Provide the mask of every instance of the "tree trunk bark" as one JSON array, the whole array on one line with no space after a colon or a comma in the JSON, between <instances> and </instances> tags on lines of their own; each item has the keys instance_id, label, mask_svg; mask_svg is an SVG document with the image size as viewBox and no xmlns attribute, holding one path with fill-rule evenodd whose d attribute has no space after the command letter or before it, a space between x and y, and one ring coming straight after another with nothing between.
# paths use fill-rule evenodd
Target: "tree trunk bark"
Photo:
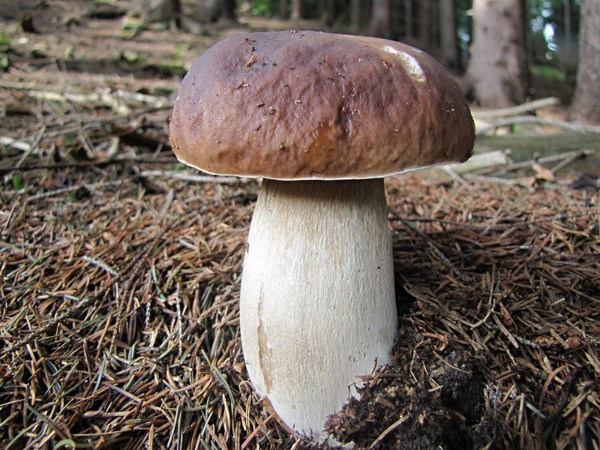
<instances>
[{"instance_id":1,"label":"tree trunk bark","mask_svg":"<svg viewBox=\"0 0 600 450\"><path fill-rule=\"evenodd\" d=\"M391 38L392 33L391 26L391 19L390 0L373 0L371 21L369 27L369 35L385 38Z\"/></svg>"},{"instance_id":2,"label":"tree trunk bark","mask_svg":"<svg viewBox=\"0 0 600 450\"><path fill-rule=\"evenodd\" d=\"M582 0L580 12L579 62L576 88L569 116L570 120L576 121L585 124L600 124L600 108L599 104L600 94L600 29L598 25L600 21L600 3L596 0Z\"/></svg>"},{"instance_id":3,"label":"tree trunk bark","mask_svg":"<svg viewBox=\"0 0 600 450\"><path fill-rule=\"evenodd\" d=\"M529 85L525 31L525 15L524 0L507 0L500 2L493 0L473 0L474 20L473 44L471 46L471 58L468 71L468 77L478 101L483 107L506 107L524 102L527 96Z\"/></svg>"},{"instance_id":4,"label":"tree trunk bark","mask_svg":"<svg viewBox=\"0 0 600 450\"><path fill-rule=\"evenodd\" d=\"M283 20L286 20L288 16L288 0L279 0L279 18Z\"/></svg>"},{"instance_id":5,"label":"tree trunk bark","mask_svg":"<svg viewBox=\"0 0 600 450\"><path fill-rule=\"evenodd\" d=\"M433 7L432 0L421 0L419 7L419 47L424 50L430 53L433 53L433 22Z\"/></svg>"},{"instance_id":6,"label":"tree trunk bark","mask_svg":"<svg viewBox=\"0 0 600 450\"><path fill-rule=\"evenodd\" d=\"M412 0L404 0L405 29L405 39L412 42L414 38L414 24L413 9L413 5Z\"/></svg>"},{"instance_id":7,"label":"tree trunk bark","mask_svg":"<svg viewBox=\"0 0 600 450\"><path fill-rule=\"evenodd\" d=\"M179 19L181 9L180 0L141 0L141 6L143 13L144 22L148 23L159 22L167 22Z\"/></svg>"},{"instance_id":8,"label":"tree trunk bark","mask_svg":"<svg viewBox=\"0 0 600 450\"><path fill-rule=\"evenodd\" d=\"M351 0L351 29L350 27L352 33L359 33L361 29L361 0Z\"/></svg>"},{"instance_id":9,"label":"tree trunk bark","mask_svg":"<svg viewBox=\"0 0 600 450\"><path fill-rule=\"evenodd\" d=\"M325 24L330 28L334 30L338 29L349 7L350 7L350 22L351 20L350 29L353 27L352 20L355 20L352 16L353 12L352 9L354 6L351 2L349 5L347 1L342 2L339 0L326 0L321 2L321 13ZM350 0L353 2L356 0Z\"/></svg>"},{"instance_id":10,"label":"tree trunk bark","mask_svg":"<svg viewBox=\"0 0 600 450\"><path fill-rule=\"evenodd\" d=\"M194 13L194 17L199 23L204 24L215 22L219 19L221 12L221 2L218 0L196 0L196 7Z\"/></svg>"},{"instance_id":11,"label":"tree trunk bark","mask_svg":"<svg viewBox=\"0 0 600 450\"><path fill-rule=\"evenodd\" d=\"M439 18L440 28L440 39L441 61L447 68L458 69L460 65L458 53L458 46L456 28L456 21L455 10L456 4L455 0L440 0L439 6L440 8Z\"/></svg>"},{"instance_id":12,"label":"tree trunk bark","mask_svg":"<svg viewBox=\"0 0 600 450\"><path fill-rule=\"evenodd\" d=\"M194 17L199 23L204 24L215 22L220 19L224 19L232 22L236 22L236 4L235 0L196 0L196 7L194 13Z\"/></svg>"},{"instance_id":13,"label":"tree trunk bark","mask_svg":"<svg viewBox=\"0 0 600 450\"><path fill-rule=\"evenodd\" d=\"M302 0L292 0L292 5L291 20L301 20L303 16L303 5Z\"/></svg>"},{"instance_id":14,"label":"tree trunk bark","mask_svg":"<svg viewBox=\"0 0 600 450\"><path fill-rule=\"evenodd\" d=\"M221 18L231 22L236 22L237 18L236 13L236 0L221 0L221 9L220 13Z\"/></svg>"}]
</instances>

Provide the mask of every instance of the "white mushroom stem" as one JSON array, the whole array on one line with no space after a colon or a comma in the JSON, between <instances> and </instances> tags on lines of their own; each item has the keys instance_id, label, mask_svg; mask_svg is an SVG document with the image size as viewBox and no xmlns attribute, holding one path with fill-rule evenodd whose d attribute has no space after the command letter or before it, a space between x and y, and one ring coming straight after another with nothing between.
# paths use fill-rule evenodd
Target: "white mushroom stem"
<instances>
[{"instance_id":1,"label":"white mushroom stem","mask_svg":"<svg viewBox=\"0 0 600 450\"><path fill-rule=\"evenodd\" d=\"M397 328L391 236L388 226L383 179L335 181L275 181L264 179L249 232L249 243L242 276L240 312L243 352L250 377L257 392L267 398L283 422L298 432L316 437L324 436L323 427L329 415L338 412L351 395L356 395L355 385L378 365L388 363Z\"/></svg>"}]
</instances>

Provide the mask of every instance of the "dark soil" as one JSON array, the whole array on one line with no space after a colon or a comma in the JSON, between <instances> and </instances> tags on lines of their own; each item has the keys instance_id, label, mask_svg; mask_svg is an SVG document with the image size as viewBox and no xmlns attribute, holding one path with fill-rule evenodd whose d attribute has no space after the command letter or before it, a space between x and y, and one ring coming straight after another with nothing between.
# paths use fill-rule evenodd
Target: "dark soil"
<instances>
[{"instance_id":1,"label":"dark soil","mask_svg":"<svg viewBox=\"0 0 600 450\"><path fill-rule=\"evenodd\" d=\"M394 356L394 366L381 372L361 392L361 401L351 401L340 415L332 418L328 425L330 430L341 442L353 441L361 448L368 448L377 436L385 435L375 448L393 448L410 450L438 448L451 449L483 448L498 441L502 424L486 410L483 395L484 385L481 367L484 363L480 358L474 359L472 353L453 349L443 343L443 350L423 341L410 324L403 321ZM433 390L427 387L432 381L439 386Z\"/></svg>"}]
</instances>

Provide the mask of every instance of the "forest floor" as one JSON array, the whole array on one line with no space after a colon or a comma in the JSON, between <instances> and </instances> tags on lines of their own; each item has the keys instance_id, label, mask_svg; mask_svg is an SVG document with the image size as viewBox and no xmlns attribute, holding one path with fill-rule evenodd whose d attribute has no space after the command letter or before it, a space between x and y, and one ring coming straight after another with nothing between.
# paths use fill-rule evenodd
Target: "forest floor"
<instances>
[{"instance_id":1,"label":"forest floor","mask_svg":"<svg viewBox=\"0 0 600 450\"><path fill-rule=\"evenodd\" d=\"M179 165L170 149L166 126L178 84L192 61L207 47L225 36L254 30L290 27L286 23L246 17L236 26L212 27L197 35L144 28L115 5L67 0L17 2L0 0L0 298L0 445L2 449L49 448L306 449L316 447L287 431L250 387L241 352L238 313L239 283L246 236L259 185L254 180L207 176ZM340 440L354 442L357 449L533 449L600 449L600 356L600 222L598 168L599 134L550 123L564 117L564 108L555 105L538 111L545 124L526 121L478 136L476 157L487 152L477 167L420 172L386 179L392 233L400 329L391 364L366 377L360 401L354 401L329 421L328 428ZM24 10L32 14L35 33L24 33L17 24ZM475 110L480 129L497 121L498 114Z\"/></svg>"}]
</instances>

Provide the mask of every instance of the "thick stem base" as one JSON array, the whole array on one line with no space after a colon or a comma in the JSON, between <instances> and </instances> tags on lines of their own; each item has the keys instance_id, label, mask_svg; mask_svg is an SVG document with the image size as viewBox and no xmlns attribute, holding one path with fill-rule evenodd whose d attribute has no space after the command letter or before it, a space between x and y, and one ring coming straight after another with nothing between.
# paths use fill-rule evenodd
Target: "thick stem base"
<instances>
[{"instance_id":1,"label":"thick stem base","mask_svg":"<svg viewBox=\"0 0 600 450\"><path fill-rule=\"evenodd\" d=\"M397 329L391 238L387 221L387 209L382 179L353 181L310 181L288 182L264 180L249 233L249 245L244 264L240 308L242 344L248 372L257 392L268 399L281 419L296 431L317 437L324 435L323 427L328 415L339 411L350 395L355 395L354 384L379 364L387 363Z\"/></svg>"}]
</instances>

